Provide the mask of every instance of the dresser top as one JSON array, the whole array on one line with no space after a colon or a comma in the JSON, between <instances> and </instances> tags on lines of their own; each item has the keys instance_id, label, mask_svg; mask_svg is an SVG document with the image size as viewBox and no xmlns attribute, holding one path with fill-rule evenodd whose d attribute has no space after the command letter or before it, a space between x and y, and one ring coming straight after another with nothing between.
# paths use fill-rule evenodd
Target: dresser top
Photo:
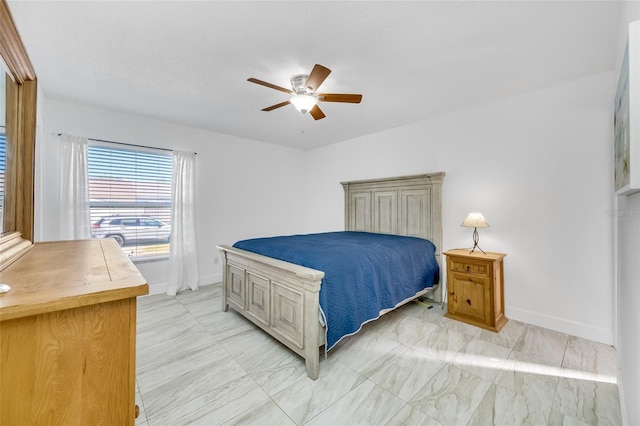
<instances>
[{"instance_id":1,"label":"dresser top","mask_svg":"<svg viewBox=\"0 0 640 426\"><path fill-rule=\"evenodd\" d=\"M148 284L131 261L113 239L64 241L36 243L31 250L0 273L0 283L10 285L12 289L5 293L0 293L0 321L134 297L148 293Z\"/></svg>"},{"instance_id":2,"label":"dresser top","mask_svg":"<svg viewBox=\"0 0 640 426\"><path fill-rule=\"evenodd\" d=\"M472 253L470 253L471 249L453 249L445 252L442 254L449 256L464 257L472 259L485 260L500 260L507 255L503 253L489 252L484 253L477 249Z\"/></svg>"}]
</instances>

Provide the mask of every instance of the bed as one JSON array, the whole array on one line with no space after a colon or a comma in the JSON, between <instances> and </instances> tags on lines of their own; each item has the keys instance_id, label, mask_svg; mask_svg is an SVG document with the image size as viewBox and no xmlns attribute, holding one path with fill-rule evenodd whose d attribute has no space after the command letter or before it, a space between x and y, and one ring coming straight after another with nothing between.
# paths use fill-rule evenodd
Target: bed
<instances>
[{"instance_id":1,"label":"bed","mask_svg":"<svg viewBox=\"0 0 640 426\"><path fill-rule=\"evenodd\" d=\"M441 186L444 173L428 174L356 181L342 182L345 200L345 232L261 238L237 242L234 246L217 246L223 254L223 308L226 312L230 306L305 359L308 377L314 379L318 378L320 348L330 349L343 337L357 332L364 323L374 319L420 296L426 296L437 302L442 302L442 291L438 280L441 263ZM346 299L347 309L352 309L355 317L356 306L363 303L370 305L370 297L358 297L359 294L386 293L382 305L367 306L367 314L337 333L331 303L326 301L329 285L320 293L324 280L335 280L330 264L338 262L327 253L325 237L350 244L355 240L363 240L372 245L380 245L376 238L382 239L385 245L413 245L426 252L427 263L435 263L429 272L417 272L423 278L421 285L407 284L406 271L423 260L422 254L409 260L408 264L383 273L380 289L363 291L356 285L350 296L344 291L338 296ZM315 254L326 253L309 260L298 248L296 238L310 239L322 249ZM392 256L376 254L390 264ZM399 253L398 258L409 258L408 253ZM384 290L385 284L394 291ZM341 317L339 321L353 322ZM371 281L371 275L364 281Z\"/></svg>"}]
</instances>

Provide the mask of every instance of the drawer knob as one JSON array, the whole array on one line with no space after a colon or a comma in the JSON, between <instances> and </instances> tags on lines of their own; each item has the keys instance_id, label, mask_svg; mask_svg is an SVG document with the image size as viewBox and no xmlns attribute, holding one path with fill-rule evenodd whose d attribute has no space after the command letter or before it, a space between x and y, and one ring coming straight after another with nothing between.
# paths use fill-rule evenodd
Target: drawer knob
<instances>
[{"instance_id":1,"label":"drawer knob","mask_svg":"<svg viewBox=\"0 0 640 426\"><path fill-rule=\"evenodd\" d=\"M468 299L466 301L468 305L471 305L471 301L472 300Z\"/></svg>"},{"instance_id":2,"label":"drawer knob","mask_svg":"<svg viewBox=\"0 0 640 426\"><path fill-rule=\"evenodd\" d=\"M470 272L470 266L467 265L466 268L466 272Z\"/></svg>"}]
</instances>

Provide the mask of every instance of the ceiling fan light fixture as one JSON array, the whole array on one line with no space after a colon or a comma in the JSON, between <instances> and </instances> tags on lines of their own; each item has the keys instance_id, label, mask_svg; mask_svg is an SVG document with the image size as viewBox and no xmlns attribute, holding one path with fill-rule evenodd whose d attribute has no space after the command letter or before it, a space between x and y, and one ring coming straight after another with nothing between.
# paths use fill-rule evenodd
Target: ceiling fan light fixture
<instances>
[{"instance_id":1,"label":"ceiling fan light fixture","mask_svg":"<svg viewBox=\"0 0 640 426\"><path fill-rule=\"evenodd\" d=\"M300 112L305 113L312 109L318 103L318 99L314 96L306 94L299 94L294 96L290 99L290 103Z\"/></svg>"},{"instance_id":2,"label":"ceiling fan light fixture","mask_svg":"<svg viewBox=\"0 0 640 426\"><path fill-rule=\"evenodd\" d=\"M292 90L282 87L254 78L249 78L248 81L257 84L292 95L289 99L261 110L267 112L292 104L297 110L303 113L309 112L309 115L315 120L320 120L326 117L326 116L318 104L319 102L360 103L362 96L361 94L329 93L320 93L317 91L331 72L330 69L318 64L315 64L310 74L302 74L294 75L290 81Z\"/></svg>"}]
</instances>

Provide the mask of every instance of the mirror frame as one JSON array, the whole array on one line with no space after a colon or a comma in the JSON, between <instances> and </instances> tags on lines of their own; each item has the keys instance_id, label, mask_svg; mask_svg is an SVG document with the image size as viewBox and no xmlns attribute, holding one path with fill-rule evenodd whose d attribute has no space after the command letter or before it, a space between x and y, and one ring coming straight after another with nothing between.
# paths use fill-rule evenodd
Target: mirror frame
<instances>
[{"instance_id":1,"label":"mirror frame","mask_svg":"<svg viewBox=\"0 0 640 426\"><path fill-rule=\"evenodd\" d=\"M37 91L37 80L36 75L14 23L5 0L0 0L0 56L6 70L6 144L5 195L3 209L3 232L0 236L0 271L16 260L32 248L34 237L34 188Z\"/></svg>"}]
</instances>

